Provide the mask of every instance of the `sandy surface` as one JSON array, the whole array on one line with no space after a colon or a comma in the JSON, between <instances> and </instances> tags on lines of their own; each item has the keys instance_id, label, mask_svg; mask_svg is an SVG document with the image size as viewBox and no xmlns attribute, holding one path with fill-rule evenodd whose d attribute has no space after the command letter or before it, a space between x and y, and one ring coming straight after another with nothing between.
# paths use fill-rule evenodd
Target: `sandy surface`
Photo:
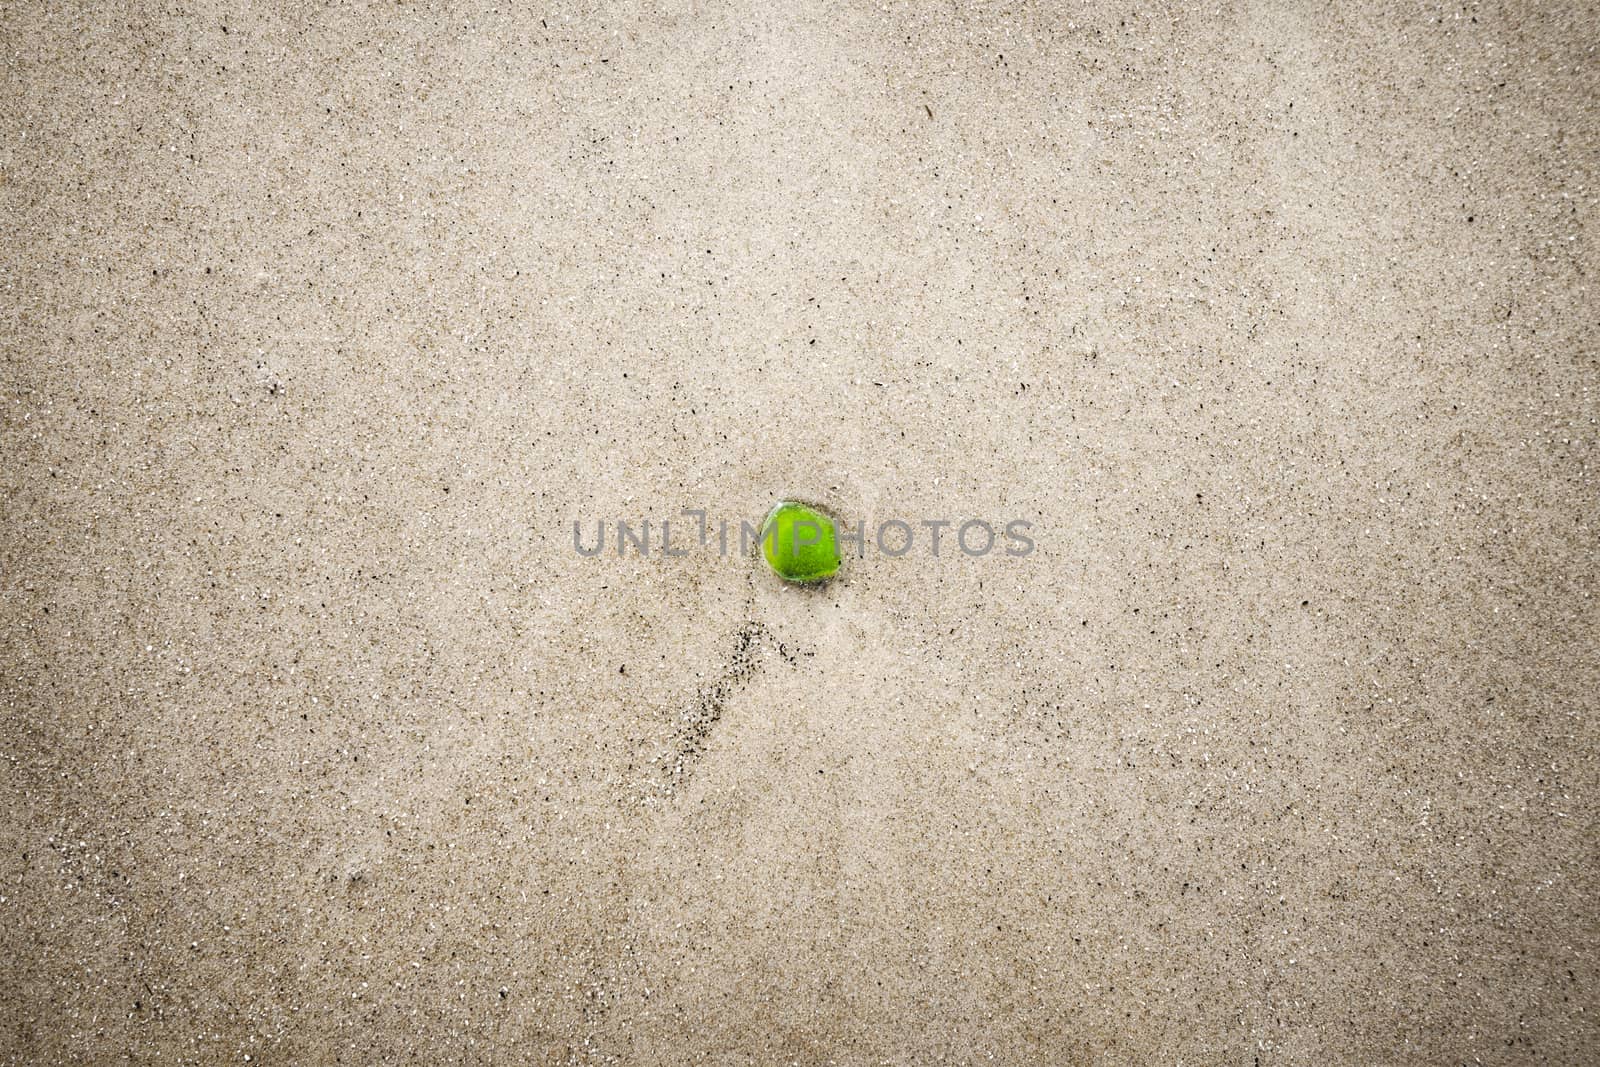
<instances>
[{"instance_id":1,"label":"sandy surface","mask_svg":"<svg viewBox=\"0 0 1600 1067\"><path fill-rule=\"evenodd\" d=\"M0 292L0 1063L1582 1064L1600 1057L1597 530L1600 9L1584 4L1099 6L817 3L608 7L54 4L0 6ZM573 520L759 517L784 493L821 501L848 517L1031 519L1033 555L865 557L820 592L786 589L757 560L576 555Z\"/></svg>"}]
</instances>

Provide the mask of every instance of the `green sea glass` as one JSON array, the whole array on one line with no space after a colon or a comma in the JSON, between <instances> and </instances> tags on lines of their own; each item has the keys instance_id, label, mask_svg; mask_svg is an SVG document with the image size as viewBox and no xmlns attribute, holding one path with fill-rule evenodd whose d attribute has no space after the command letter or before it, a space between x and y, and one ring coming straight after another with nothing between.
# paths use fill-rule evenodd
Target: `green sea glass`
<instances>
[{"instance_id":1,"label":"green sea glass","mask_svg":"<svg viewBox=\"0 0 1600 1067\"><path fill-rule=\"evenodd\" d=\"M813 507L785 499L776 505L763 523L761 538L763 554L774 572L787 581L798 583L815 583L825 581L838 573L841 561L834 521Z\"/></svg>"}]
</instances>

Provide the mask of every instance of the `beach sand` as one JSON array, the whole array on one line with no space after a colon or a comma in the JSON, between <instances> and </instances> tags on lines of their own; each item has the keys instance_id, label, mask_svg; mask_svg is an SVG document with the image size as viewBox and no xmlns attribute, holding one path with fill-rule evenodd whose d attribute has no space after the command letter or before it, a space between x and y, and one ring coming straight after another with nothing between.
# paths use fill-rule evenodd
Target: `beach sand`
<instances>
[{"instance_id":1,"label":"beach sand","mask_svg":"<svg viewBox=\"0 0 1600 1067\"><path fill-rule=\"evenodd\" d=\"M1590 3L1144 6L876 4L67 5L25 1L0 7L0 292L0 1063L262 1064L1588 1064L1600 1057L1597 529L1600 10ZM761 562L693 543L684 557L576 553L573 525L754 521L783 496L815 501L852 523L917 525L912 553L866 552L820 589L787 588ZM923 519L1032 522L1029 555L929 553Z\"/></svg>"}]
</instances>

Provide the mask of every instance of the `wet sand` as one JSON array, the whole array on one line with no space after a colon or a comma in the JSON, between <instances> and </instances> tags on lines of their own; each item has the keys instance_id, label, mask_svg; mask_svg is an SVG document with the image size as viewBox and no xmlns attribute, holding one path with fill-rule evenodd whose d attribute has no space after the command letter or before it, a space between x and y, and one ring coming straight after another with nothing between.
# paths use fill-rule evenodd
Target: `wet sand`
<instances>
[{"instance_id":1,"label":"wet sand","mask_svg":"<svg viewBox=\"0 0 1600 1067\"><path fill-rule=\"evenodd\" d=\"M0 99L0 500L0 1063L1585 1064L1600 1058L1597 782L1597 197L1600 10L1590 4L1161 6L724 4L570 6L53 5L27 1L0 9L6 92ZM757 559L574 552L572 523L759 519L782 496L818 502L853 521L1029 520L1030 555L868 551L820 590L786 588Z\"/></svg>"}]
</instances>

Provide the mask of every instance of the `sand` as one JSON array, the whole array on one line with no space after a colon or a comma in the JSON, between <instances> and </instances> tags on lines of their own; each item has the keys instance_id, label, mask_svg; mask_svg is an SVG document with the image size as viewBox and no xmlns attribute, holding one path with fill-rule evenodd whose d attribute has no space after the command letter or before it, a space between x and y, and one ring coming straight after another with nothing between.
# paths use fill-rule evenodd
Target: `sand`
<instances>
[{"instance_id":1,"label":"sand","mask_svg":"<svg viewBox=\"0 0 1600 1067\"><path fill-rule=\"evenodd\" d=\"M0 7L0 293L0 1063L262 1064L1583 1064L1600 1058L1598 522L1600 10L1590 3L1158 6L987 4L245 5L21 2ZM787 588L757 559L574 552L572 523L757 520L782 496L816 501L851 521L1030 520L1033 553L865 555L819 590Z\"/></svg>"}]
</instances>

